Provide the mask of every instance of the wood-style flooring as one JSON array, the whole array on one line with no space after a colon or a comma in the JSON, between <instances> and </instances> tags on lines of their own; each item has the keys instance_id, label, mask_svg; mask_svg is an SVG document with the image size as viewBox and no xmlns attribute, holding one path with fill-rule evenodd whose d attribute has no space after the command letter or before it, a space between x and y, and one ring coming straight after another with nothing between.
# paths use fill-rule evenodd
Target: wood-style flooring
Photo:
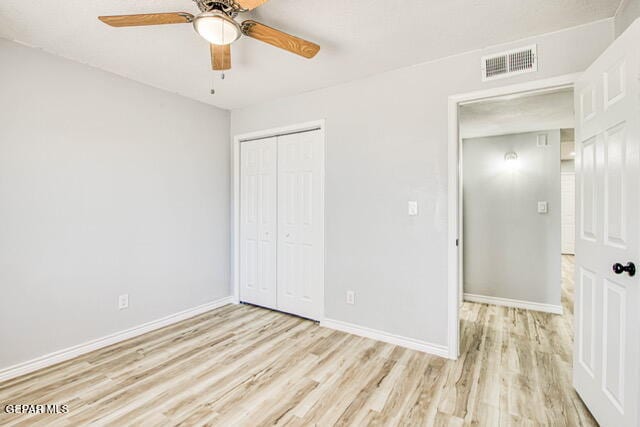
<instances>
[{"instance_id":1,"label":"wood-style flooring","mask_svg":"<svg viewBox=\"0 0 640 427\"><path fill-rule=\"evenodd\" d=\"M456 362L321 327L310 321L250 306L231 305L23 377L0 384L0 425L41 425L221 425L322 425L535 426L586 426L596 424L571 386L573 258L564 256L563 316L465 302L462 312L462 357ZM69 414L21 415L3 413L4 404L68 403Z\"/></svg>"}]
</instances>

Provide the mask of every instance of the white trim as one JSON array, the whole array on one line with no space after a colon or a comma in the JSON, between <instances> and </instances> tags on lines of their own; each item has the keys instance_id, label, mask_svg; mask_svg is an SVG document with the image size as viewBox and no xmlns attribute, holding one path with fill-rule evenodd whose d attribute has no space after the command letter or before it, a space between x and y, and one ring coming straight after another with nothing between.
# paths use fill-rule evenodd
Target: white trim
<instances>
[{"instance_id":1,"label":"white trim","mask_svg":"<svg viewBox=\"0 0 640 427\"><path fill-rule=\"evenodd\" d=\"M320 324L320 326L372 339L431 354L442 357L449 358L449 349L445 345L434 344L423 341L396 335L386 332L372 329L349 323L331 319L324 319Z\"/></svg>"},{"instance_id":2,"label":"white trim","mask_svg":"<svg viewBox=\"0 0 640 427\"><path fill-rule=\"evenodd\" d=\"M240 144L242 140L265 138L289 133L305 131L319 128L323 152L323 159L321 167L321 196L322 226L323 268L321 273L322 291L321 301L322 305L320 318L313 320L322 321L325 313L325 285L324 276L326 255L325 234L325 179L326 145L325 119L284 126L247 133L234 136L233 141L231 165L232 169L232 192L231 231L231 240L232 252L231 257L232 273L232 296L234 304L240 302L240 286L239 282L240 262L240 246L239 241L240 229Z\"/></svg>"},{"instance_id":3,"label":"white trim","mask_svg":"<svg viewBox=\"0 0 640 427\"><path fill-rule=\"evenodd\" d=\"M507 95L572 86L582 73L575 73L556 77L488 89L450 96L448 100L448 189L448 251L448 336L449 358L457 359L459 355L459 311L460 295L463 291L461 283L463 278L459 271L462 244L456 247L456 241L459 237L459 224L462 224L459 201L460 169L460 143L458 123L458 106L462 103Z\"/></svg>"},{"instance_id":4,"label":"white trim","mask_svg":"<svg viewBox=\"0 0 640 427\"><path fill-rule=\"evenodd\" d=\"M522 83L485 89L462 94L453 95L449 97L449 102L453 102L457 104L471 102L477 102L486 99L502 96L512 95L537 91L546 91L556 89L560 89L568 86L572 86L583 73L573 73L565 75L539 80L534 80Z\"/></svg>"},{"instance_id":5,"label":"white trim","mask_svg":"<svg viewBox=\"0 0 640 427\"><path fill-rule=\"evenodd\" d=\"M466 301L487 304L524 309L549 313L556 314L563 314L563 309L561 305L557 305L541 303L526 301L504 298L480 295L468 293L464 293L464 300Z\"/></svg>"},{"instance_id":6,"label":"white trim","mask_svg":"<svg viewBox=\"0 0 640 427\"><path fill-rule=\"evenodd\" d=\"M448 315L448 336L449 358L456 360L459 356L459 307L462 300L458 295L461 290L457 289L461 280L459 273L459 259L461 252L457 242L461 236L459 232L459 177L460 173L458 131L458 103L449 98L448 109L448 132L449 136L448 155L448 242Z\"/></svg>"},{"instance_id":7,"label":"white trim","mask_svg":"<svg viewBox=\"0 0 640 427\"><path fill-rule=\"evenodd\" d=\"M278 127L237 135L234 138L234 143L237 141L260 139L297 132L302 132L319 128L323 130L325 126L325 120L319 120L297 124Z\"/></svg>"},{"instance_id":8,"label":"white trim","mask_svg":"<svg viewBox=\"0 0 640 427\"><path fill-rule=\"evenodd\" d=\"M118 332L96 339L42 356L34 359L1 369L0 370L0 382L23 375L63 362L87 353L112 345L179 322L184 320L221 307L233 302L233 298L230 296L195 307Z\"/></svg>"},{"instance_id":9,"label":"white trim","mask_svg":"<svg viewBox=\"0 0 640 427\"><path fill-rule=\"evenodd\" d=\"M621 0L613 16L614 20L617 19L618 16L626 6L628 2L628 0Z\"/></svg>"}]
</instances>

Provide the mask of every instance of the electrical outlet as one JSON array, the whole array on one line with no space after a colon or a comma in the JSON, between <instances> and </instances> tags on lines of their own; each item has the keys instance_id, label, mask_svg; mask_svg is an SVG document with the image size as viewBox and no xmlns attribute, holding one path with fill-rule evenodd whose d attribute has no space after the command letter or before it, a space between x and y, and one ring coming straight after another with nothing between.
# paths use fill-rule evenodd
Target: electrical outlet
<instances>
[{"instance_id":1,"label":"electrical outlet","mask_svg":"<svg viewBox=\"0 0 640 427\"><path fill-rule=\"evenodd\" d=\"M545 214L548 213L548 202L546 201L538 201L537 206L537 212L541 214Z\"/></svg>"},{"instance_id":2,"label":"electrical outlet","mask_svg":"<svg viewBox=\"0 0 640 427\"><path fill-rule=\"evenodd\" d=\"M548 147L549 145L546 134L539 134L541 135L537 135L537 147Z\"/></svg>"},{"instance_id":3,"label":"electrical outlet","mask_svg":"<svg viewBox=\"0 0 640 427\"><path fill-rule=\"evenodd\" d=\"M409 201L408 204L408 215L411 216L417 216L418 214L418 202L416 201Z\"/></svg>"},{"instance_id":4,"label":"electrical outlet","mask_svg":"<svg viewBox=\"0 0 640 427\"><path fill-rule=\"evenodd\" d=\"M355 292L351 290L350 290L346 292L346 303L352 305L356 304L355 303Z\"/></svg>"},{"instance_id":5,"label":"electrical outlet","mask_svg":"<svg viewBox=\"0 0 640 427\"><path fill-rule=\"evenodd\" d=\"M127 309L129 305L129 298L128 294L123 294L118 297L118 310Z\"/></svg>"}]
</instances>

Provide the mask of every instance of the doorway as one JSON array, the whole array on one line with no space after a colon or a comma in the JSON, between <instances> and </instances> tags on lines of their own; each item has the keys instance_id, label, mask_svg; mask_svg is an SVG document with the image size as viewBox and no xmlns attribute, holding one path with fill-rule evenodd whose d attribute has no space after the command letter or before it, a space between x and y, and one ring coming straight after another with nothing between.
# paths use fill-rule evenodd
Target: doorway
<instances>
[{"instance_id":1,"label":"doorway","mask_svg":"<svg viewBox=\"0 0 640 427\"><path fill-rule=\"evenodd\" d=\"M324 122L314 122L237 136L234 140L233 164L234 168L234 231L233 235L234 255L234 296L237 302L243 302L319 321L324 318Z\"/></svg>"},{"instance_id":2,"label":"doorway","mask_svg":"<svg viewBox=\"0 0 640 427\"><path fill-rule=\"evenodd\" d=\"M463 193L462 188L463 178L462 140L460 132L460 109L462 104L476 103L501 97L512 98L527 94L551 92L562 90L572 89L574 84L579 79L579 74L571 74L557 77L474 92L449 97L449 133L448 156L449 162L448 187L455 190L449 192L448 205L449 214L448 229L449 238L448 243L448 256L450 261L448 265L449 289L448 308L448 342L450 357L457 358L460 354L460 311L463 303L464 293L463 282L464 278L463 257L464 244L463 215Z\"/></svg>"},{"instance_id":3,"label":"doorway","mask_svg":"<svg viewBox=\"0 0 640 427\"><path fill-rule=\"evenodd\" d=\"M461 143L458 126L459 104L499 96L520 94L537 90L572 87L575 93L576 210L575 257L575 317L570 329L573 337L573 346L570 382L600 425L637 425L640 418L637 403L640 396L640 323L636 307L640 298L640 289L637 285L636 264L640 258L638 223L640 200L636 185L640 168L639 144L640 138L640 87L637 80L640 64L637 41L640 36L640 21L636 21L622 34L579 76L568 76L457 96L449 97L449 188L454 190L449 192L449 306L451 315L449 321L449 343L456 355L459 347L459 305L463 275L460 267L463 253L458 241L463 223L460 185Z\"/></svg>"},{"instance_id":4,"label":"doorway","mask_svg":"<svg viewBox=\"0 0 640 427\"><path fill-rule=\"evenodd\" d=\"M559 314L563 312L561 301L561 259L563 236L563 218L573 216L562 211L562 167L572 170L571 159L562 160L562 147L572 143L574 121L573 88L566 87L549 90L535 91L468 102L460 104L461 170L461 238L462 258L461 279L464 300ZM566 194L575 195L574 189L567 189Z\"/></svg>"},{"instance_id":5,"label":"doorway","mask_svg":"<svg viewBox=\"0 0 640 427\"><path fill-rule=\"evenodd\" d=\"M560 380L557 385L582 420L581 425L594 425L592 417L571 384L573 344L573 307L575 287L574 279L575 263L572 255L563 255L562 238L564 207L562 201L562 172L573 171L571 143L575 122L573 85L565 84L476 99L458 104L459 122L459 231L460 269L459 282L461 299L460 312L460 328L464 353L468 358L470 337L479 329L473 327L476 317L484 318L496 331L497 347L503 349L502 357L509 358L508 354L531 354L537 365L553 371ZM527 383L532 399L545 399L545 389L536 387L535 380ZM536 331L554 332L553 343L536 335ZM563 149L571 159L562 157Z\"/></svg>"}]
</instances>

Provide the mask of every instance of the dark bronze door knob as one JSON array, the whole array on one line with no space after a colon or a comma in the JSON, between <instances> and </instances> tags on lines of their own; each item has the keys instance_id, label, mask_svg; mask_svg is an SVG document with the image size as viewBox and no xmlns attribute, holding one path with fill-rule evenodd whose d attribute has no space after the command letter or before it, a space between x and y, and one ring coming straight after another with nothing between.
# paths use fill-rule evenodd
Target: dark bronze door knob
<instances>
[{"instance_id":1,"label":"dark bronze door knob","mask_svg":"<svg viewBox=\"0 0 640 427\"><path fill-rule=\"evenodd\" d=\"M634 263L633 262L629 262L625 265L620 264L622 263L617 263L613 265L613 270L615 274L622 274L623 272L627 272L630 276L634 276L636 271L636 268Z\"/></svg>"}]
</instances>

